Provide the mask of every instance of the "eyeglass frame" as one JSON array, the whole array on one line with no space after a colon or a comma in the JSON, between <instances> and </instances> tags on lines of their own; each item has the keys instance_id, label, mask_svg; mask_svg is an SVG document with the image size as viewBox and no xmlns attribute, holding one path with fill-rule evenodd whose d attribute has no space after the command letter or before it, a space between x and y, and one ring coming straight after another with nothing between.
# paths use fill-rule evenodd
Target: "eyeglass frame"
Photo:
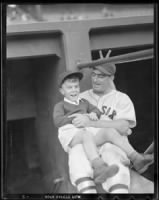
<instances>
[{"instance_id":1,"label":"eyeglass frame","mask_svg":"<svg viewBox=\"0 0 159 200\"><path fill-rule=\"evenodd\" d=\"M97 77L99 79L104 79L106 77L110 77L112 75L107 75L103 73L99 74L98 74L94 72L92 72L91 75L92 79L93 78Z\"/></svg>"}]
</instances>

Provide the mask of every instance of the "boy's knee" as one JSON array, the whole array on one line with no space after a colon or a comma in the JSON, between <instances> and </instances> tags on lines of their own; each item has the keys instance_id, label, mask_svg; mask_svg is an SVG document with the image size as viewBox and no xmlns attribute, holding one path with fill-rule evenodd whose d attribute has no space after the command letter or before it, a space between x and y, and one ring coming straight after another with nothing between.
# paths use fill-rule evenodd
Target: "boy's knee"
<instances>
[{"instance_id":1,"label":"boy's knee","mask_svg":"<svg viewBox=\"0 0 159 200\"><path fill-rule=\"evenodd\" d=\"M112 135L114 133L118 133L118 131L114 128L106 128L105 130L107 134L111 134Z\"/></svg>"},{"instance_id":2,"label":"boy's knee","mask_svg":"<svg viewBox=\"0 0 159 200\"><path fill-rule=\"evenodd\" d=\"M69 144L69 147L72 148L76 145L78 144L82 144L83 142L83 138L84 132L82 131L81 131L77 132L77 133L73 138Z\"/></svg>"},{"instance_id":3,"label":"boy's knee","mask_svg":"<svg viewBox=\"0 0 159 200\"><path fill-rule=\"evenodd\" d=\"M115 136L118 134L117 130L113 128L105 128L101 130L100 133L100 137L104 140L108 142L112 142L112 140L114 137Z\"/></svg>"}]
</instances>

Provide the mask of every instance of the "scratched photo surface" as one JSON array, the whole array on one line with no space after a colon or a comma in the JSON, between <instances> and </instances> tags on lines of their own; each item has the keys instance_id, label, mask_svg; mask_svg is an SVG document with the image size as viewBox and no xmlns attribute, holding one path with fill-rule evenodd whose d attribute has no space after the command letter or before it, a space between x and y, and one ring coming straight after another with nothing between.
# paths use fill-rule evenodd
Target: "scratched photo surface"
<instances>
[{"instance_id":1,"label":"scratched photo surface","mask_svg":"<svg viewBox=\"0 0 159 200\"><path fill-rule=\"evenodd\" d=\"M89 4L85 3L73 4L5 4L6 19L2 22L6 22L6 42L5 85L5 127L3 136L4 140L3 144L4 148L3 154L4 160L3 164L4 168L3 179L3 197L12 197L15 195L20 198L36 194L42 195L46 198L45 194L69 194L96 193L105 195L114 190L112 185L110 190L103 189L102 184L94 184L91 177L91 185L88 184L90 180L80 184L74 185L70 177L68 162L69 158L68 153L64 149L61 144L58 137L58 129L54 123L53 114L54 108L57 103L64 99L59 90L58 80L59 74L67 70L80 70L84 74L83 78L80 82L80 92L92 89L92 70L97 65L113 63L116 67L116 72L114 76L114 83L117 90L127 94L133 103L136 117L136 125L132 130L132 134L128 136L128 140L135 150L140 153L153 155L156 142L156 61L155 53L156 47L155 42L155 19L154 14L155 8L154 4ZM128 168L130 175L130 183L126 193L130 194L139 194L154 195L155 191L155 183L158 173L154 167L156 162L152 159L152 163L146 168L142 174L138 173L135 169ZM101 107L101 111L115 119L117 110L113 111L107 107ZM71 172L78 176L80 173L77 166L77 171ZM85 183L89 189L87 193L84 187ZM119 186L121 182L116 180ZM81 159L78 153L77 158Z\"/></svg>"}]
</instances>

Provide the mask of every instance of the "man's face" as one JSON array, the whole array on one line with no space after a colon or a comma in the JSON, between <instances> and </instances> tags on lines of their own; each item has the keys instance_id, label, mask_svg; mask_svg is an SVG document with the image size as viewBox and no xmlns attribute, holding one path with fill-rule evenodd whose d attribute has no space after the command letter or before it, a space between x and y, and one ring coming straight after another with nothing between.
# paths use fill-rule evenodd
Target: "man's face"
<instances>
[{"instance_id":1,"label":"man's face","mask_svg":"<svg viewBox=\"0 0 159 200\"><path fill-rule=\"evenodd\" d=\"M92 71L91 80L92 78L92 87L94 92L100 94L104 94L107 89L107 88L109 84L108 85L108 80L109 76L108 76L96 69Z\"/></svg>"},{"instance_id":2,"label":"man's face","mask_svg":"<svg viewBox=\"0 0 159 200\"><path fill-rule=\"evenodd\" d=\"M79 97L80 89L79 83L79 79L78 78L76 79L69 79L65 80L60 89L60 91L64 96L65 97L69 100L72 101L77 101L78 97Z\"/></svg>"}]
</instances>

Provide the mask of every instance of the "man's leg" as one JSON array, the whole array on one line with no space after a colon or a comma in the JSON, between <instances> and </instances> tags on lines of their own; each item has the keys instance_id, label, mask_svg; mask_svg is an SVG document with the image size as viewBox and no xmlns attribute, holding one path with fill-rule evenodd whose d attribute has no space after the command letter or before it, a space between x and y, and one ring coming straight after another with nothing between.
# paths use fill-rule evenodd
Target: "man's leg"
<instances>
[{"instance_id":1,"label":"man's leg","mask_svg":"<svg viewBox=\"0 0 159 200\"><path fill-rule=\"evenodd\" d=\"M95 184L93 180L93 171L83 149L82 138L83 140L83 129L79 129L75 127L71 124L67 125L66 125L59 129L59 132L58 137L61 144L64 149L68 154L68 159L69 171L71 182L77 189L79 193L96 193L96 189Z\"/></svg>"},{"instance_id":2,"label":"man's leg","mask_svg":"<svg viewBox=\"0 0 159 200\"><path fill-rule=\"evenodd\" d=\"M76 187L79 193L97 193L96 188L96 186L93 180L93 171L89 161L88 160L84 151L83 146L82 144L78 144L76 145L70 149L68 155L69 171L71 183Z\"/></svg>"},{"instance_id":3,"label":"man's leg","mask_svg":"<svg viewBox=\"0 0 159 200\"><path fill-rule=\"evenodd\" d=\"M113 193L129 193L130 183L130 175L129 168L123 165L121 161L122 159L126 159L127 156L126 155L120 148L112 144L108 143L106 143L101 147L100 152L104 161L108 164L110 165L115 164L119 167L119 171L118 172L115 176L111 177L108 179L102 184L103 188L106 192Z\"/></svg>"},{"instance_id":4,"label":"man's leg","mask_svg":"<svg viewBox=\"0 0 159 200\"><path fill-rule=\"evenodd\" d=\"M142 176L136 172L130 169L127 171L128 169L126 166L125 174L122 172L120 170L118 175L121 179L122 181L122 176L126 176L128 178L130 178L130 185L128 180L125 181L126 187L124 185L123 187L126 188L128 185L129 190L125 190L124 188L124 192L126 193L128 192L132 194L136 193L141 194L146 194L154 193L154 183L151 181ZM110 186L119 183L118 179L117 177L117 180L115 176L110 179L108 179L103 185L103 189L104 187L107 192L108 190L108 188L112 187ZM103 149L103 159L106 155L106 160L109 155L111 156L112 155L108 153L110 148L109 149L109 145ZM118 193L122 192L122 185L121 184L118 191L117 188L119 186L114 187L114 190L110 190L110 192L114 193ZM126 159L126 156L123 154L121 154L121 159ZM104 155L104 150L106 154L107 153L109 154L105 155ZM118 147L114 153L114 155L116 151L118 151ZM129 172L130 170L130 175L129 177ZM112 158L115 156L116 158L115 154ZM108 158L107 162L108 164L108 160L109 160ZM118 157L117 161L119 159ZM119 166L118 163L117 165ZM128 172L128 174L126 173ZM123 182L122 183L123 185Z\"/></svg>"}]
</instances>

